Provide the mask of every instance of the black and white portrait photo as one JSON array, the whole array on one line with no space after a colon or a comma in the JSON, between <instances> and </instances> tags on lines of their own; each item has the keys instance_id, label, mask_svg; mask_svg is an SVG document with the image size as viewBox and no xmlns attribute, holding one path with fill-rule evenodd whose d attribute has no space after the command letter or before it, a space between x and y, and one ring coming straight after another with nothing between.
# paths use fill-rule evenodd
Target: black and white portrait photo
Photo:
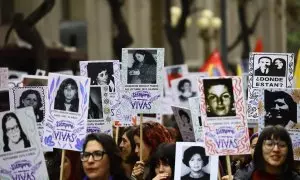
<instances>
[{"instance_id":1,"label":"black and white portrait photo","mask_svg":"<svg viewBox=\"0 0 300 180\"><path fill-rule=\"evenodd\" d=\"M88 119L102 119L103 117L103 111L102 100L101 87L91 87L90 90L89 111L88 109Z\"/></svg>"},{"instance_id":2,"label":"black and white portrait photo","mask_svg":"<svg viewBox=\"0 0 300 180\"><path fill-rule=\"evenodd\" d=\"M211 157L205 155L205 150L202 143L198 143L192 142L189 143L185 142L177 142L176 145L176 153L175 174L175 178L173 179L188 180L213 180L217 179L217 174L218 168L214 168L218 166L218 158L213 156Z\"/></svg>"},{"instance_id":3,"label":"black and white portrait photo","mask_svg":"<svg viewBox=\"0 0 300 180\"><path fill-rule=\"evenodd\" d=\"M44 106L44 102L42 101L42 97L45 98L41 94L37 89L25 89L21 94L18 102L19 106L16 108L21 108L31 106L33 107L36 118L36 122L42 122L44 119L44 111L45 107ZM22 90L21 88L20 90Z\"/></svg>"},{"instance_id":4,"label":"black and white portrait photo","mask_svg":"<svg viewBox=\"0 0 300 180\"><path fill-rule=\"evenodd\" d=\"M236 116L236 114L234 104L234 97L232 83L232 79L205 79L203 80L204 88L204 93L205 97L206 109L207 117L217 117L232 116Z\"/></svg>"},{"instance_id":5,"label":"black and white portrait photo","mask_svg":"<svg viewBox=\"0 0 300 180\"><path fill-rule=\"evenodd\" d=\"M178 114L181 120L181 123L182 127L183 127L190 131L193 131L191 117L187 112L182 109L181 108L178 112Z\"/></svg>"},{"instance_id":6,"label":"black and white portrait photo","mask_svg":"<svg viewBox=\"0 0 300 180\"><path fill-rule=\"evenodd\" d=\"M127 77L127 83L130 84L157 84L157 62L155 57L158 51L154 50L129 50L127 53L132 54L132 58L128 60L128 65L127 63L128 68Z\"/></svg>"},{"instance_id":7,"label":"black and white portrait photo","mask_svg":"<svg viewBox=\"0 0 300 180\"><path fill-rule=\"evenodd\" d=\"M192 84L191 80L187 79L181 79L178 83L177 88L180 93L178 97L181 103L182 102L187 102L188 100L188 98L197 96L197 93L196 92L192 90Z\"/></svg>"},{"instance_id":8,"label":"black and white portrait photo","mask_svg":"<svg viewBox=\"0 0 300 180\"><path fill-rule=\"evenodd\" d=\"M281 125L285 127L290 121L296 124L297 122L297 105L289 93L282 91L274 91L264 90L264 105L266 113L265 116L265 126L270 125L277 125L277 124Z\"/></svg>"},{"instance_id":9,"label":"black and white portrait photo","mask_svg":"<svg viewBox=\"0 0 300 180\"><path fill-rule=\"evenodd\" d=\"M79 103L78 86L75 80L71 78L67 78L62 81L57 92L55 99L54 105L54 109L59 110L61 110L73 112L78 112L79 107Z\"/></svg>"},{"instance_id":10,"label":"black and white portrait photo","mask_svg":"<svg viewBox=\"0 0 300 180\"><path fill-rule=\"evenodd\" d=\"M192 117L190 109L182 107L176 106L171 106L173 113L175 117L176 122L180 132L182 139L187 142L193 142L195 141L195 137L193 127Z\"/></svg>"},{"instance_id":11,"label":"black and white portrait photo","mask_svg":"<svg viewBox=\"0 0 300 180\"><path fill-rule=\"evenodd\" d=\"M9 93L8 89L3 89L1 90L0 91L0 112L7 111L11 110L10 109L10 106Z\"/></svg>"},{"instance_id":12,"label":"black and white portrait photo","mask_svg":"<svg viewBox=\"0 0 300 180\"><path fill-rule=\"evenodd\" d=\"M284 77L286 74L286 60L283 59L278 57L273 59L271 57L267 56L261 56L263 57L259 57L256 65L255 72L255 76L277 76Z\"/></svg>"},{"instance_id":13,"label":"black and white portrait photo","mask_svg":"<svg viewBox=\"0 0 300 180\"><path fill-rule=\"evenodd\" d=\"M21 125L19 118L14 112L8 112L4 114L2 118L2 123L3 143L4 145L2 150L4 151L2 152L7 152L9 151L22 149L31 147L31 144L26 133L24 131L22 126Z\"/></svg>"},{"instance_id":14,"label":"black and white portrait photo","mask_svg":"<svg viewBox=\"0 0 300 180\"><path fill-rule=\"evenodd\" d=\"M108 85L109 87L110 92L115 92L115 82L113 74L114 74L113 62L98 62L96 63L88 63L87 67L88 77L92 78L91 79L91 85Z\"/></svg>"}]
</instances>

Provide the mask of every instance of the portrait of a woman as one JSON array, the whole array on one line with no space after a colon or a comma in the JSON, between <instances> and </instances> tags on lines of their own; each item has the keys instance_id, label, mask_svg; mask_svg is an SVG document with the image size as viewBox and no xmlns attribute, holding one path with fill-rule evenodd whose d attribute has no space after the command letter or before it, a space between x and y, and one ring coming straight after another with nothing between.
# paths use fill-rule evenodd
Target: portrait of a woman
<instances>
[{"instance_id":1,"label":"portrait of a woman","mask_svg":"<svg viewBox=\"0 0 300 180\"><path fill-rule=\"evenodd\" d=\"M181 180L210 180L210 174L207 173L203 171L203 167L205 167L209 162L209 157L207 156L205 156L205 150L203 147L197 146L191 146L184 151L183 156L183 161L182 159L183 164L187 166L190 170L191 171L187 174L181 177Z\"/></svg>"},{"instance_id":2,"label":"portrait of a woman","mask_svg":"<svg viewBox=\"0 0 300 180\"><path fill-rule=\"evenodd\" d=\"M198 94L197 93L192 91L192 84L190 80L188 79L183 79L179 81L178 85L178 89L181 94L180 93L179 98L180 102L184 102L188 101L188 98L193 97L194 97Z\"/></svg>"},{"instance_id":3,"label":"portrait of a woman","mask_svg":"<svg viewBox=\"0 0 300 180\"><path fill-rule=\"evenodd\" d=\"M33 107L35 115L36 115L36 122L41 122L43 121L44 113L43 109L43 105L40 93L36 90L30 89L23 91L20 97L19 104L20 105L16 108L21 108L31 106Z\"/></svg>"},{"instance_id":4,"label":"portrait of a woman","mask_svg":"<svg viewBox=\"0 0 300 180\"><path fill-rule=\"evenodd\" d=\"M59 110L69 111L74 112L78 112L79 105L78 88L76 81L70 78L66 78L68 79L63 80L58 89L57 94L55 98L54 109Z\"/></svg>"},{"instance_id":5,"label":"portrait of a woman","mask_svg":"<svg viewBox=\"0 0 300 180\"><path fill-rule=\"evenodd\" d=\"M231 116L235 116L236 114L234 104L234 98L232 84L232 79L205 79L203 80L204 88L204 92L205 96L206 106L207 117L216 117Z\"/></svg>"},{"instance_id":6,"label":"portrait of a woman","mask_svg":"<svg viewBox=\"0 0 300 180\"><path fill-rule=\"evenodd\" d=\"M91 85L108 85L109 87L110 92L114 92L115 90L115 86L113 74L114 73L113 68L113 62L105 62L101 63L90 63L87 65L88 73L88 77L92 78L91 79Z\"/></svg>"},{"instance_id":7,"label":"portrait of a woman","mask_svg":"<svg viewBox=\"0 0 300 180\"><path fill-rule=\"evenodd\" d=\"M3 150L4 152L8 152L8 151L21 149L31 147L30 141L28 139L26 135L23 130L19 120L15 113L11 112L9 112L4 115L2 119L2 123L3 141L4 145Z\"/></svg>"},{"instance_id":8,"label":"portrait of a woman","mask_svg":"<svg viewBox=\"0 0 300 180\"><path fill-rule=\"evenodd\" d=\"M136 50L133 54L133 65L128 67L128 78L127 83L130 84L156 84L156 81L157 63L155 59L152 54L148 51L144 50Z\"/></svg>"}]
</instances>

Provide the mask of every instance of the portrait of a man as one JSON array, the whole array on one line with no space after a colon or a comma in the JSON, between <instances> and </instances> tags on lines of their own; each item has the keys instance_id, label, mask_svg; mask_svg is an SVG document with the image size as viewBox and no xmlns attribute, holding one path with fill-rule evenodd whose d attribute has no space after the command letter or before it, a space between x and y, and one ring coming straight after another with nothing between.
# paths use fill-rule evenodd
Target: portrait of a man
<instances>
[{"instance_id":1,"label":"portrait of a man","mask_svg":"<svg viewBox=\"0 0 300 180\"><path fill-rule=\"evenodd\" d=\"M255 75L258 76L270 76L270 69L272 61L273 60L269 57L267 56L263 56L259 58L258 61L258 67L259 68L255 69Z\"/></svg>"},{"instance_id":2,"label":"portrait of a man","mask_svg":"<svg viewBox=\"0 0 300 180\"><path fill-rule=\"evenodd\" d=\"M290 121L297 123L297 105L289 94L283 91L275 91L273 92L265 89L264 94L264 103L266 113L265 118L265 126L270 125L281 125L285 127L289 122Z\"/></svg>"},{"instance_id":3,"label":"portrait of a man","mask_svg":"<svg viewBox=\"0 0 300 180\"><path fill-rule=\"evenodd\" d=\"M234 104L234 97L232 85L232 79L204 79L203 82L204 86L204 90L206 105L206 109L207 117L216 117L231 116L235 116L236 114Z\"/></svg>"}]
</instances>

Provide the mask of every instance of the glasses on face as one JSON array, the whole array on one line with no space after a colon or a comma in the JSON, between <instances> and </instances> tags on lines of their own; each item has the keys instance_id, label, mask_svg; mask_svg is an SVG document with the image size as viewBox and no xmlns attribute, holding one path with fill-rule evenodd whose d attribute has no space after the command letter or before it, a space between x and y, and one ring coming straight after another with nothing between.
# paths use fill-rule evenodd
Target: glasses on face
<instances>
[{"instance_id":1,"label":"glasses on face","mask_svg":"<svg viewBox=\"0 0 300 180\"><path fill-rule=\"evenodd\" d=\"M287 148L287 146L286 142L282 141L269 140L265 140L264 143L266 149L269 150L274 150L272 149L276 146L274 145L277 145L278 149L282 149Z\"/></svg>"},{"instance_id":2,"label":"glasses on face","mask_svg":"<svg viewBox=\"0 0 300 180\"><path fill-rule=\"evenodd\" d=\"M19 129L18 125L16 125L11 128L7 128L7 132L10 133L12 133L18 131Z\"/></svg>"},{"instance_id":3,"label":"glasses on face","mask_svg":"<svg viewBox=\"0 0 300 180\"><path fill-rule=\"evenodd\" d=\"M88 152L82 152L81 155L81 161L85 162L89 160L89 159L91 155L94 161L98 161L103 159L104 154L106 154L106 152L104 151L98 150L100 151Z\"/></svg>"}]
</instances>

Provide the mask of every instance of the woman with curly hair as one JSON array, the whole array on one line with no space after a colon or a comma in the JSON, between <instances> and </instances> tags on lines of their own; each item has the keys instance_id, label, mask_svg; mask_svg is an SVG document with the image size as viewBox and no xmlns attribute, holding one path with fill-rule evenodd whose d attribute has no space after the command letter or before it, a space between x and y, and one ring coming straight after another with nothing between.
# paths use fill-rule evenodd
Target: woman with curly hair
<instances>
[{"instance_id":1,"label":"woman with curly hair","mask_svg":"<svg viewBox=\"0 0 300 180\"><path fill-rule=\"evenodd\" d=\"M59 87L59 89L55 98L54 109L61 110L69 111L74 112L78 112L79 105L78 88L77 84L75 80L70 78L66 78L68 79L63 80Z\"/></svg>"},{"instance_id":2,"label":"woman with curly hair","mask_svg":"<svg viewBox=\"0 0 300 180\"><path fill-rule=\"evenodd\" d=\"M132 178L135 179L144 179L148 176L149 172L149 162L150 158L155 151L158 145L162 143L171 143L172 141L172 137L168 130L162 125L157 122L149 121L142 124L143 136L142 134L143 138L141 141L140 136L140 129L136 128L134 132L134 140L136 145L135 152L140 158L140 151L141 151L140 147L141 143L143 148L142 151L142 159L141 161L137 161L135 165L134 166L132 173Z\"/></svg>"}]
</instances>

